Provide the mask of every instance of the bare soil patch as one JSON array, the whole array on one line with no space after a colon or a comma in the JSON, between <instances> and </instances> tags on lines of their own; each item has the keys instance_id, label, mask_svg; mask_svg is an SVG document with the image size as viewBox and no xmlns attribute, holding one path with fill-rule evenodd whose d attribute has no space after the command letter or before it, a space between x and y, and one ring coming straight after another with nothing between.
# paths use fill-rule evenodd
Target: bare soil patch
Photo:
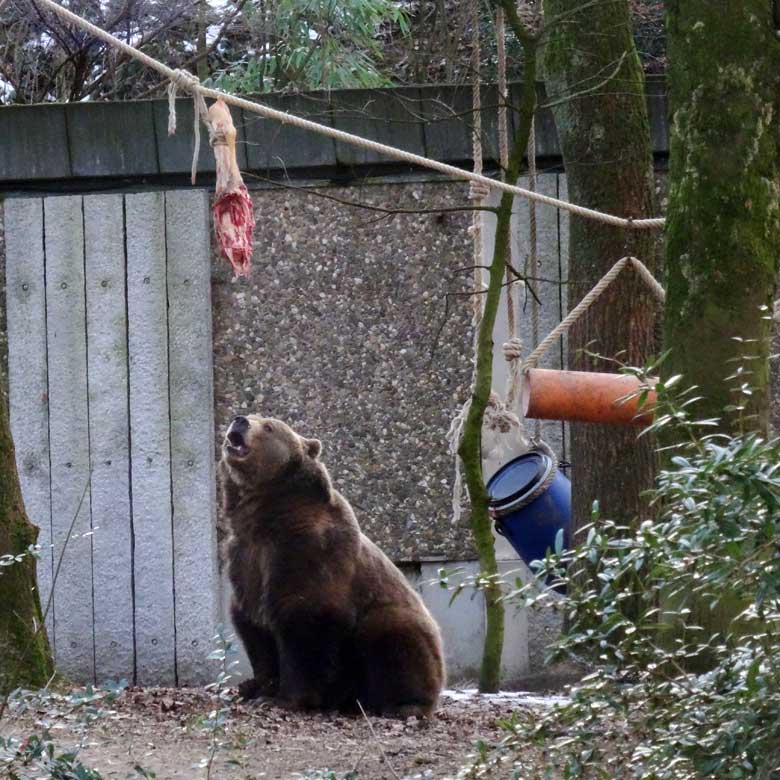
<instances>
[{"instance_id":1,"label":"bare soil patch","mask_svg":"<svg viewBox=\"0 0 780 780\"><path fill-rule=\"evenodd\" d=\"M457 693L444 696L440 709L430 720L370 718L373 732L364 718L324 714L293 713L266 702L231 704L210 775L220 780L247 780L251 778L325 780L425 780L452 777L467 760L477 739L490 743L503 735L497 720L508 717L514 709L550 706L549 698L517 695L481 696ZM59 751L81 743L80 759L107 779L151 777L152 771L158 780L207 777L201 762L208 756L213 737L203 723L216 706L216 700L203 690L163 688L129 688L112 704L110 712L81 733L82 726L71 717L55 719L52 729ZM29 733L34 716L29 713L11 722L12 730L18 737ZM8 734L8 724L1 730Z\"/></svg>"}]
</instances>

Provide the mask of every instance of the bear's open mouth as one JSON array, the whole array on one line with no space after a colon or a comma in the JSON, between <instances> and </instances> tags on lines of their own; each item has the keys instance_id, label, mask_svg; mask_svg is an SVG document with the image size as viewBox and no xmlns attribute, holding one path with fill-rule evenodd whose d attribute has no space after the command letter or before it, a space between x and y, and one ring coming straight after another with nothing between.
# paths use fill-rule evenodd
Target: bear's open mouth
<instances>
[{"instance_id":1,"label":"bear's open mouth","mask_svg":"<svg viewBox=\"0 0 780 780\"><path fill-rule=\"evenodd\" d=\"M229 453L236 456L242 457L246 456L249 450L248 446L242 433L235 430L229 430L226 437L225 446Z\"/></svg>"}]
</instances>

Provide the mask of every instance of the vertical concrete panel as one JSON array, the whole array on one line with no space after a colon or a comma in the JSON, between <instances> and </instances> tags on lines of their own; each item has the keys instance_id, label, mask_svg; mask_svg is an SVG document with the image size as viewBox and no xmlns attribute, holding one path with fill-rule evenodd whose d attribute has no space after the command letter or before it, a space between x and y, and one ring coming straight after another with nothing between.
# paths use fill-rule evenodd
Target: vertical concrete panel
<instances>
[{"instance_id":1,"label":"vertical concrete panel","mask_svg":"<svg viewBox=\"0 0 780 780\"><path fill-rule=\"evenodd\" d=\"M440 587L437 581L439 568L444 568L454 573L448 578L453 588L462 580L479 572L479 564L473 561L422 564L420 577L413 583L441 630L444 648L448 682L478 679L485 632L485 620L484 599L481 593L466 589L459 594L451 605L452 591Z\"/></svg>"},{"instance_id":2,"label":"vertical concrete panel","mask_svg":"<svg viewBox=\"0 0 780 780\"><path fill-rule=\"evenodd\" d=\"M175 636L170 454L170 427L168 393L168 356L164 196L160 193L144 193L125 196L127 264L131 489L134 537L135 624L137 683L172 685L175 681Z\"/></svg>"},{"instance_id":3,"label":"vertical concrete panel","mask_svg":"<svg viewBox=\"0 0 780 780\"><path fill-rule=\"evenodd\" d=\"M520 679L528 675L529 671L529 609L519 609L509 601L504 603L505 614L504 645L502 659L502 687L514 689ZM518 577L523 581L527 583L530 573L521 560L505 560L499 562L499 571L501 576L507 584L506 591L513 589L515 581Z\"/></svg>"},{"instance_id":4,"label":"vertical concrete panel","mask_svg":"<svg viewBox=\"0 0 780 780\"><path fill-rule=\"evenodd\" d=\"M231 684L235 685L238 681L252 677L252 669L244 647L232 623L230 613L230 606L232 598L232 587L225 569L220 573L219 606L219 621L223 627L225 636L231 636L237 651L236 655L231 659L238 663L232 672L233 676ZM216 676L212 671L212 678Z\"/></svg>"},{"instance_id":5,"label":"vertical concrete panel","mask_svg":"<svg viewBox=\"0 0 780 780\"><path fill-rule=\"evenodd\" d=\"M444 568L454 573L448 578L452 588L464 579L475 575L481 570L477 561L462 561L458 562L422 563L420 577L410 579L440 627L444 645L448 679L449 684L478 681L485 633L485 605L482 593L466 588L449 604L454 591L441 588L437 581L439 568ZM517 610L508 604L505 610L505 633L501 677L503 686L511 686L528 672L528 623L526 610ZM508 576L523 564L515 561L508 561L500 564L501 576Z\"/></svg>"},{"instance_id":6,"label":"vertical concrete panel","mask_svg":"<svg viewBox=\"0 0 780 780\"><path fill-rule=\"evenodd\" d=\"M217 624L219 585L217 573L212 355L210 276L210 233L207 192L184 190L166 193L167 284L169 304L168 320L170 364L171 448L175 595L178 680L180 684L203 684L212 674L206 659Z\"/></svg>"},{"instance_id":7,"label":"vertical concrete panel","mask_svg":"<svg viewBox=\"0 0 780 780\"><path fill-rule=\"evenodd\" d=\"M130 509L127 344L123 199L121 195L91 195L84 198L86 297L90 427L90 450L92 466L91 495L92 502L95 657L95 674L98 684L106 679L133 678L132 518Z\"/></svg>"},{"instance_id":8,"label":"vertical concrete panel","mask_svg":"<svg viewBox=\"0 0 780 780\"><path fill-rule=\"evenodd\" d=\"M47 329L51 466L52 537L55 564L62 553L63 562L54 586L56 647L56 663L60 672L76 681L92 681L94 677L93 596L89 480L90 470L84 270L84 246L82 200L81 196L48 197L44 200L45 230Z\"/></svg>"},{"instance_id":9,"label":"vertical concrete panel","mask_svg":"<svg viewBox=\"0 0 780 780\"><path fill-rule=\"evenodd\" d=\"M20 483L28 516L39 529L38 543L41 549L37 570L37 580L43 610L50 595L53 572L49 460L48 382L46 348L46 310L43 232L43 201L38 198L5 200L6 282L10 423L14 440ZM54 646L54 614L51 608L46 620L50 640Z\"/></svg>"}]
</instances>

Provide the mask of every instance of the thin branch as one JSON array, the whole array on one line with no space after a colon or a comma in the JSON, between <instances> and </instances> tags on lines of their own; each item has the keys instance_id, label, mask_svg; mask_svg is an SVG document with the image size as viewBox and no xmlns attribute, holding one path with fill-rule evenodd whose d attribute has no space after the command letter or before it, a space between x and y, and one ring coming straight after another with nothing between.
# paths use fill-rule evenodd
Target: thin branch
<instances>
[{"instance_id":1,"label":"thin branch","mask_svg":"<svg viewBox=\"0 0 780 780\"><path fill-rule=\"evenodd\" d=\"M592 86L571 94L543 104L540 108L551 108L564 103L593 93L610 83L616 77L620 70L627 55L627 51L624 51L620 57L612 73L600 82Z\"/></svg>"},{"instance_id":2,"label":"thin branch","mask_svg":"<svg viewBox=\"0 0 780 780\"><path fill-rule=\"evenodd\" d=\"M457 212L483 211L496 213L496 209L492 207L480 206L459 206L435 208L405 209L401 208L397 209L389 208L343 199L333 195L324 193L314 188L294 185L286 181L277 180L248 172L242 171L242 175L280 187L312 196L326 199L346 206L378 212L387 215L420 214L433 214Z\"/></svg>"},{"instance_id":3,"label":"thin branch","mask_svg":"<svg viewBox=\"0 0 780 780\"><path fill-rule=\"evenodd\" d=\"M206 58L214 51L225 35L229 27L243 9L248 0L239 0L237 6L224 21L220 30L215 38L208 47L205 53L196 54L177 67L181 70L187 70L194 66L205 56ZM157 92L165 86L165 82L160 82L150 88L137 99L146 99Z\"/></svg>"},{"instance_id":4,"label":"thin branch","mask_svg":"<svg viewBox=\"0 0 780 780\"><path fill-rule=\"evenodd\" d=\"M92 94L107 78L112 77L116 78L118 69L128 64L129 59L129 55L125 54L119 54L114 63L113 68L106 68L101 75L90 84L83 87L81 95L86 96ZM141 40L134 44L136 48L141 48L156 39L164 33L169 32L171 27L186 11L182 8L160 23L157 28L142 36ZM91 45L91 40L88 45Z\"/></svg>"},{"instance_id":5,"label":"thin branch","mask_svg":"<svg viewBox=\"0 0 780 780\"><path fill-rule=\"evenodd\" d=\"M388 769L396 780L400 780L399 776L389 761L380 740L379 740L369 719L360 701L356 699L356 701L361 712L378 747L384 762Z\"/></svg>"},{"instance_id":6,"label":"thin branch","mask_svg":"<svg viewBox=\"0 0 780 780\"><path fill-rule=\"evenodd\" d=\"M42 614L42 618L40 623L36 628L27 647L18 662L17 666L17 670L26 659L39 634L44 628L46 619L52 604L53 600L56 583L60 573L61 565L77 519L81 511L82 506L91 482L92 472L90 471L85 486L78 503L74 514L72 518L59 555L45 609ZM0 719L2 718L8 703L8 696L4 696L0 702Z\"/></svg>"}]
</instances>

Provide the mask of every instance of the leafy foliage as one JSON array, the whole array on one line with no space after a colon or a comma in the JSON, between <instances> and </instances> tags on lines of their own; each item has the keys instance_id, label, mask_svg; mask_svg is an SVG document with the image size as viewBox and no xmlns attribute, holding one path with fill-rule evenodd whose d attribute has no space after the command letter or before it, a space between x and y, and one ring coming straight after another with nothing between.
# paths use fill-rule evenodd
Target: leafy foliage
<instances>
[{"instance_id":1,"label":"leafy foliage","mask_svg":"<svg viewBox=\"0 0 780 780\"><path fill-rule=\"evenodd\" d=\"M504 724L507 735L501 743L479 751L463 777L543 777L550 773L567 778L640 778L647 780L770 778L780 771L780 443L749 434L733 436L707 434L714 421L691 418L695 402L691 391L675 394L676 377L659 386L659 402L654 429L679 441L650 498L658 517L628 529L598 515L598 505L579 545L536 563L537 581L519 585L507 598L517 603L561 609L569 623L567 632L552 650L552 660L573 659L593 669L572 693L571 702L542 715L521 712ZM707 632L700 625L702 611L724 609L732 617L725 632ZM563 598L541 584L548 579L567 590ZM540 750L532 766L528 760L529 742Z\"/></svg>"},{"instance_id":2,"label":"leafy foliage","mask_svg":"<svg viewBox=\"0 0 780 780\"><path fill-rule=\"evenodd\" d=\"M281 89L311 89L350 86L376 86L393 83L460 83L470 80L471 24L468 4L447 0L414 0L402 3L383 0L136 0L132 2L69 0L68 8L173 67L188 69L225 87L254 92ZM92 100L125 100L164 94L165 85L159 75L107 47L101 40L68 26L33 0L8 0L0 5L0 104ZM660 0L631 0L636 39L647 71L660 71L664 66L663 6ZM492 7L482 4L484 80L495 78L496 58ZM510 33L507 42L511 79L520 77L522 54L518 42Z\"/></svg>"},{"instance_id":3,"label":"leafy foliage","mask_svg":"<svg viewBox=\"0 0 780 780\"><path fill-rule=\"evenodd\" d=\"M238 663L234 636L225 634L223 626L219 626L216 634L212 639L214 650L208 655L208 659L218 662L219 670L216 679L205 687L216 699L216 706L200 723L201 728L210 735L210 746L208 754L197 764L198 768L204 769L207 780L211 777L215 757L218 751L225 743L224 736L228 712L237 695L229 685Z\"/></svg>"},{"instance_id":4,"label":"leafy foliage","mask_svg":"<svg viewBox=\"0 0 780 780\"><path fill-rule=\"evenodd\" d=\"M35 777L49 778L53 780L101 780L101 775L81 762L79 758L79 746L63 750L58 747L52 731L61 719L76 720L84 734L90 726L110 712L107 708L114 702L128 684L123 680L98 689L91 686L66 693L60 693L50 689L35 691L16 690L8 696L8 709L12 718L27 713L33 713L36 717L37 730L22 739L10 736L0 735L0 774L12 780Z\"/></svg>"},{"instance_id":5,"label":"leafy foliage","mask_svg":"<svg viewBox=\"0 0 780 780\"><path fill-rule=\"evenodd\" d=\"M33 691L17 689L4 698L0 722L0 777L16 780L39 778L46 780L101 780L102 775L80 761L81 745L85 743L91 728L101 720L118 714L110 708L127 686L126 679L115 683L110 681L100 688L89 686L62 692L49 688ZM206 687L215 701L214 708L198 721L198 726L210 737L208 752L194 768L203 770L206 779L211 778L216 754L226 744L225 735L228 713L237 693L229 685L238 662L236 646L232 636L226 635L221 626L213 640L214 648L207 658L218 663L217 676ZM56 738L56 731L63 721L76 724L80 744L63 748ZM24 737L14 735L14 723L24 716L34 722L34 729ZM132 767L133 775L154 780L155 773L136 762Z\"/></svg>"},{"instance_id":6,"label":"leafy foliage","mask_svg":"<svg viewBox=\"0 0 780 780\"><path fill-rule=\"evenodd\" d=\"M391 80L381 71L382 53L381 32L383 28L395 27L403 37L409 30L407 15L398 4L387 0L277 0L272 3L249 3L244 12L251 33L247 48L217 71L213 79L226 90L246 93L270 91L293 87L298 89L390 86Z\"/></svg>"}]
</instances>

